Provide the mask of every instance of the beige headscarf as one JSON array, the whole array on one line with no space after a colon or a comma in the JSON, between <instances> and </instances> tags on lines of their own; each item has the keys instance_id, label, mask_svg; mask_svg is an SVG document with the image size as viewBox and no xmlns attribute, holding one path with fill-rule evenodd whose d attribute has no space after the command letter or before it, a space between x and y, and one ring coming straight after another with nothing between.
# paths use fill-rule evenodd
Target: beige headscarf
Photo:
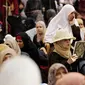
<instances>
[{"instance_id":1,"label":"beige headscarf","mask_svg":"<svg viewBox=\"0 0 85 85\"><path fill-rule=\"evenodd\" d=\"M67 47L64 47L64 44L59 42L58 40L58 43L53 43L54 45L54 49L55 47L54 52L55 52L62 56L63 57L67 59L69 59L69 58L71 55L71 51L70 50L71 46Z\"/></svg>"},{"instance_id":2,"label":"beige headscarf","mask_svg":"<svg viewBox=\"0 0 85 85\"><path fill-rule=\"evenodd\" d=\"M17 55L15 51L7 46L8 45L2 44L0 44L0 66L3 62L3 58L4 60L5 55L10 54L12 56L10 57L15 57Z\"/></svg>"},{"instance_id":3,"label":"beige headscarf","mask_svg":"<svg viewBox=\"0 0 85 85\"><path fill-rule=\"evenodd\" d=\"M68 71L66 67L62 64L58 63L56 63L52 65L49 70L48 75L48 85L55 85L56 81L57 81L56 78L56 74L58 69L60 68L64 68L67 74L68 72Z\"/></svg>"},{"instance_id":4,"label":"beige headscarf","mask_svg":"<svg viewBox=\"0 0 85 85\"><path fill-rule=\"evenodd\" d=\"M75 11L74 7L72 5L68 4L64 6L60 11L50 22L48 26L45 34L44 41L47 42L52 43L52 39L55 35L57 30L62 29L67 29L69 33L73 34L72 31L71 26L68 21L68 18L69 14L70 14ZM74 25L75 23L77 27L78 25L78 24L75 18L74 19Z\"/></svg>"},{"instance_id":5,"label":"beige headscarf","mask_svg":"<svg viewBox=\"0 0 85 85\"><path fill-rule=\"evenodd\" d=\"M4 43L8 45L10 48L14 49L17 54L20 55L21 53L21 51L17 42L14 37L13 37L9 34L7 34L4 39Z\"/></svg>"}]
</instances>

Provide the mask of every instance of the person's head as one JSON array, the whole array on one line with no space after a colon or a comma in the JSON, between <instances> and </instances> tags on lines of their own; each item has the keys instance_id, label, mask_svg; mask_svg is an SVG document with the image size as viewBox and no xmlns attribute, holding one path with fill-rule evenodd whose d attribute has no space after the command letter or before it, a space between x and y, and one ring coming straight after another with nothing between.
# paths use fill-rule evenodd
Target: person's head
<instances>
[{"instance_id":1,"label":"person's head","mask_svg":"<svg viewBox=\"0 0 85 85\"><path fill-rule=\"evenodd\" d=\"M19 46L17 42L14 37L9 34L7 34L4 39L4 43L10 47L11 48L15 50L17 54L19 54L20 56L21 52Z\"/></svg>"},{"instance_id":2,"label":"person's head","mask_svg":"<svg viewBox=\"0 0 85 85\"><path fill-rule=\"evenodd\" d=\"M60 45L61 46L66 49L68 49L71 45L70 39L64 39L56 42L55 43Z\"/></svg>"},{"instance_id":3,"label":"person's head","mask_svg":"<svg viewBox=\"0 0 85 85\"><path fill-rule=\"evenodd\" d=\"M79 73L75 72L70 72L72 73L69 73L65 75L60 79L56 82L56 85L85 85L85 76Z\"/></svg>"},{"instance_id":4,"label":"person's head","mask_svg":"<svg viewBox=\"0 0 85 85\"><path fill-rule=\"evenodd\" d=\"M61 12L65 14L61 15L67 18L67 19L72 21L72 20L75 16L75 9L72 5L68 4L64 6L60 11L61 14Z\"/></svg>"},{"instance_id":5,"label":"person's head","mask_svg":"<svg viewBox=\"0 0 85 85\"><path fill-rule=\"evenodd\" d=\"M62 8L58 13L49 23L45 34L45 38L44 41L47 42L52 43L52 39L55 34L57 30L64 29L68 30L68 32L72 34L70 22L69 20L73 20L73 24L78 25L78 24L75 19L74 14L75 10L73 6L69 4L66 5L62 7ZM61 33L60 32L60 34L61 34ZM47 39L46 40L46 38L47 38Z\"/></svg>"},{"instance_id":6,"label":"person's head","mask_svg":"<svg viewBox=\"0 0 85 85\"><path fill-rule=\"evenodd\" d=\"M37 21L36 24L36 30L38 34L44 34L46 29L46 26L44 21Z\"/></svg>"},{"instance_id":7,"label":"person's head","mask_svg":"<svg viewBox=\"0 0 85 85\"><path fill-rule=\"evenodd\" d=\"M77 20L80 28L83 28L84 26L83 20L79 18Z\"/></svg>"},{"instance_id":8,"label":"person's head","mask_svg":"<svg viewBox=\"0 0 85 85\"><path fill-rule=\"evenodd\" d=\"M56 11L53 9L48 9L46 12L46 19L48 20L47 25L49 23L52 18L56 15Z\"/></svg>"},{"instance_id":9,"label":"person's head","mask_svg":"<svg viewBox=\"0 0 85 85\"><path fill-rule=\"evenodd\" d=\"M63 77L63 75L68 73L68 71L66 67L62 64L58 63L53 64L49 69L48 76L48 85L55 85L56 81L61 78Z\"/></svg>"},{"instance_id":10,"label":"person's head","mask_svg":"<svg viewBox=\"0 0 85 85\"><path fill-rule=\"evenodd\" d=\"M31 40L29 36L24 32L21 32L17 34L16 37L16 41L17 41L20 48L27 47L29 46L27 46L30 41L31 43Z\"/></svg>"},{"instance_id":11,"label":"person's head","mask_svg":"<svg viewBox=\"0 0 85 85\"><path fill-rule=\"evenodd\" d=\"M38 67L34 61L28 57L24 56L18 56L18 57L10 59L4 62L2 66L1 65L0 74L0 85L40 85L41 83L41 76L40 71Z\"/></svg>"},{"instance_id":12,"label":"person's head","mask_svg":"<svg viewBox=\"0 0 85 85\"><path fill-rule=\"evenodd\" d=\"M68 16L68 20L70 21L74 21L73 20L75 17L75 12L71 12Z\"/></svg>"},{"instance_id":13,"label":"person's head","mask_svg":"<svg viewBox=\"0 0 85 85\"><path fill-rule=\"evenodd\" d=\"M8 46L4 44L0 44L0 64L2 64L2 63L10 58L12 58L16 56L17 55L15 51Z\"/></svg>"},{"instance_id":14,"label":"person's head","mask_svg":"<svg viewBox=\"0 0 85 85\"><path fill-rule=\"evenodd\" d=\"M59 29L61 30L57 30L57 31L54 37L53 36L53 41L52 41L54 46L54 50L60 55L63 57L68 59L71 55L71 49L70 51L71 47L71 43L73 39L75 39L75 37L73 37L73 35L66 30L64 29Z\"/></svg>"},{"instance_id":15,"label":"person's head","mask_svg":"<svg viewBox=\"0 0 85 85\"><path fill-rule=\"evenodd\" d=\"M54 47L57 43L58 44L64 48L67 49L70 47L71 43L71 39L75 39L76 38L71 35L73 34L70 34L67 30L63 29L60 29L59 31L58 29L54 37L53 38Z\"/></svg>"},{"instance_id":16,"label":"person's head","mask_svg":"<svg viewBox=\"0 0 85 85\"><path fill-rule=\"evenodd\" d=\"M21 36L17 36L16 39L17 42L20 48L23 48L24 46L23 40L22 40Z\"/></svg>"}]
</instances>

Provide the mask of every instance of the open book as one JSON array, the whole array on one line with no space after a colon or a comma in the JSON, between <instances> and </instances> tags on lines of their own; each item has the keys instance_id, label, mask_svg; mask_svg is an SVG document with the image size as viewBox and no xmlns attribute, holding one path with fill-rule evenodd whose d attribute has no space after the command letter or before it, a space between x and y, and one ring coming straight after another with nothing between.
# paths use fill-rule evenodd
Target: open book
<instances>
[{"instance_id":1,"label":"open book","mask_svg":"<svg viewBox=\"0 0 85 85\"><path fill-rule=\"evenodd\" d=\"M82 57L84 55L85 49L85 41L76 41L74 47L73 54L75 54L79 57Z\"/></svg>"}]
</instances>

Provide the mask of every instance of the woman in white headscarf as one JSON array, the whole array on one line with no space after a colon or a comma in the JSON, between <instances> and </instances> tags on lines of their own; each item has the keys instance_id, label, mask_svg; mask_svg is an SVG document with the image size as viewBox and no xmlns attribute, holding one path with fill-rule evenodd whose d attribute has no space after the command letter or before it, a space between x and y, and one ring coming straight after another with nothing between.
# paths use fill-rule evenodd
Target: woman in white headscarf
<instances>
[{"instance_id":1,"label":"woman in white headscarf","mask_svg":"<svg viewBox=\"0 0 85 85\"><path fill-rule=\"evenodd\" d=\"M76 40L81 40L80 34L80 30L77 22L75 18L75 10L73 6L69 4L68 4L64 6L60 11L50 22L47 28L44 39L46 43L47 42L52 43L52 39L54 35L55 36L57 30L62 29L67 29L69 33L71 33L75 38L76 36Z\"/></svg>"}]
</instances>

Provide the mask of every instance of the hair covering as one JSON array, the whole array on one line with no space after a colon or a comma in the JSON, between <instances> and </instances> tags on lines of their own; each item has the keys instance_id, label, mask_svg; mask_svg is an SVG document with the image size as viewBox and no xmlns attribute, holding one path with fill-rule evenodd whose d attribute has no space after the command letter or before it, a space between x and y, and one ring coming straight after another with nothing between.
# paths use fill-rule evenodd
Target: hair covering
<instances>
[{"instance_id":1,"label":"hair covering","mask_svg":"<svg viewBox=\"0 0 85 85\"><path fill-rule=\"evenodd\" d=\"M56 15L56 11L53 9L48 9L46 12L46 16L48 20L51 18L52 18Z\"/></svg>"},{"instance_id":2,"label":"hair covering","mask_svg":"<svg viewBox=\"0 0 85 85\"><path fill-rule=\"evenodd\" d=\"M80 26L81 30L80 28L81 39L84 41L85 29L83 20L80 18L77 19L79 26L81 24L83 26Z\"/></svg>"},{"instance_id":3,"label":"hair covering","mask_svg":"<svg viewBox=\"0 0 85 85\"><path fill-rule=\"evenodd\" d=\"M41 24L43 27L45 31L46 29L46 23L45 25L44 21L37 21L36 24Z\"/></svg>"},{"instance_id":4,"label":"hair covering","mask_svg":"<svg viewBox=\"0 0 85 85\"><path fill-rule=\"evenodd\" d=\"M8 46L4 44L0 44L0 52L7 48L8 48Z\"/></svg>"},{"instance_id":5,"label":"hair covering","mask_svg":"<svg viewBox=\"0 0 85 85\"><path fill-rule=\"evenodd\" d=\"M4 39L4 43L8 45L10 48L14 49L16 53L20 55L21 53L21 51L17 42L14 37L13 37L9 34L7 34Z\"/></svg>"},{"instance_id":6,"label":"hair covering","mask_svg":"<svg viewBox=\"0 0 85 85\"><path fill-rule=\"evenodd\" d=\"M46 25L44 21L39 21L35 23L37 24L35 25L40 24L38 25L42 26L43 29L41 29L37 30L37 41L42 41L43 40L46 29ZM42 33L42 34L41 36L38 32Z\"/></svg>"},{"instance_id":7,"label":"hair covering","mask_svg":"<svg viewBox=\"0 0 85 85\"><path fill-rule=\"evenodd\" d=\"M52 42L53 43L57 41L59 41L65 39L75 39L77 38L73 37L74 36L65 29L61 29L56 31L56 35L53 37Z\"/></svg>"},{"instance_id":8,"label":"hair covering","mask_svg":"<svg viewBox=\"0 0 85 85\"><path fill-rule=\"evenodd\" d=\"M78 18L78 20L77 18L78 24L84 24L82 19Z\"/></svg>"},{"instance_id":9,"label":"hair covering","mask_svg":"<svg viewBox=\"0 0 85 85\"><path fill-rule=\"evenodd\" d=\"M49 70L48 75L48 85L55 85L56 81L57 81L56 78L56 74L58 69L62 67L62 68L66 69L65 70L67 74L68 72L67 68L62 64L60 63L56 63L52 65Z\"/></svg>"},{"instance_id":10,"label":"hair covering","mask_svg":"<svg viewBox=\"0 0 85 85\"><path fill-rule=\"evenodd\" d=\"M57 30L62 29L67 29L69 33L71 33L73 36L71 27L68 21L68 18L69 14L70 14L75 11L74 7L72 5L68 4L64 6L60 11L50 22L48 26L45 34L44 41L47 42L51 43L52 41L53 36L55 35ZM75 20L77 19L74 19L74 23L77 25L78 25L77 21Z\"/></svg>"},{"instance_id":11,"label":"hair covering","mask_svg":"<svg viewBox=\"0 0 85 85\"><path fill-rule=\"evenodd\" d=\"M38 67L35 62L31 59L25 56L18 56L18 57L10 59L3 63L3 64L0 71L0 85L40 85L41 83L41 78L40 71Z\"/></svg>"},{"instance_id":12,"label":"hair covering","mask_svg":"<svg viewBox=\"0 0 85 85\"><path fill-rule=\"evenodd\" d=\"M85 76L79 73L73 72L74 73L69 73L67 74L63 77L57 81L56 85L85 85Z\"/></svg>"},{"instance_id":13,"label":"hair covering","mask_svg":"<svg viewBox=\"0 0 85 85\"><path fill-rule=\"evenodd\" d=\"M35 60L35 61L39 66L40 62L38 50L36 46L31 40L29 36L24 32L21 32L16 35L16 39L19 38L21 38L24 44L24 47L22 48L21 49L22 52L24 52L28 53L33 60Z\"/></svg>"},{"instance_id":14,"label":"hair covering","mask_svg":"<svg viewBox=\"0 0 85 85\"><path fill-rule=\"evenodd\" d=\"M17 55L15 51L7 46L8 45L2 44L0 44L0 64L4 63L3 62L3 60L6 54L10 54L12 56L10 57L15 57Z\"/></svg>"}]
</instances>

